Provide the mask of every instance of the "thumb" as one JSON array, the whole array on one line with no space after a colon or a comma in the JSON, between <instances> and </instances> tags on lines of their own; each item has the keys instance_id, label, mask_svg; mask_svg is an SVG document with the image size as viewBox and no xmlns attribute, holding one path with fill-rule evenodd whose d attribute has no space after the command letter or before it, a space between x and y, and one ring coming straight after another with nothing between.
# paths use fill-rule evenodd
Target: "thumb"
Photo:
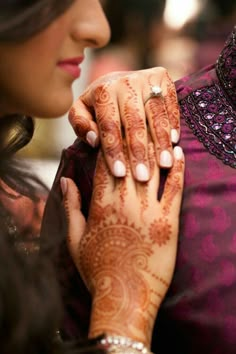
<instances>
[{"instance_id":1,"label":"thumb","mask_svg":"<svg viewBox=\"0 0 236 354\"><path fill-rule=\"evenodd\" d=\"M62 177L60 181L63 198L64 207L66 215L68 227L67 238L68 247L72 257L76 263L78 251L80 241L85 230L86 225L86 221L81 211L81 198L80 193L77 187L73 181L69 178Z\"/></svg>"}]
</instances>

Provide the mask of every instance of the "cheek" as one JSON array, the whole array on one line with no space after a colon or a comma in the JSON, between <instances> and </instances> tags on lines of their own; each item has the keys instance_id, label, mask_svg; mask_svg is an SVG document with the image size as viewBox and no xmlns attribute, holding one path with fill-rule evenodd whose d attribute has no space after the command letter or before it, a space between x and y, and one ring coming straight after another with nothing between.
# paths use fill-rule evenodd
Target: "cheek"
<instances>
[{"instance_id":1,"label":"cheek","mask_svg":"<svg viewBox=\"0 0 236 354\"><path fill-rule=\"evenodd\" d=\"M68 79L60 70L57 66L57 63L60 58L60 52L63 45L63 40L62 36L57 36L53 31L42 34L28 43L18 47L0 48L0 105L11 113L12 111L30 115L46 117L63 115L69 109L72 102L72 80Z\"/></svg>"},{"instance_id":2,"label":"cheek","mask_svg":"<svg viewBox=\"0 0 236 354\"><path fill-rule=\"evenodd\" d=\"M46 70L39 65L35 71L30 66L28 69L28 74L23 76L19 74L19 71L15 72L11 69L11 75L7 75L0 77L0 89L1 95L0 100L0 104L7 113L19 112L27 115L31 115L39 117L57 117L67 112L72 104L73 97L72 93L71 82L67 82L57 68L52 70ZM35 75L31 75L33 71Z\"/></svg>"}]
</instances>

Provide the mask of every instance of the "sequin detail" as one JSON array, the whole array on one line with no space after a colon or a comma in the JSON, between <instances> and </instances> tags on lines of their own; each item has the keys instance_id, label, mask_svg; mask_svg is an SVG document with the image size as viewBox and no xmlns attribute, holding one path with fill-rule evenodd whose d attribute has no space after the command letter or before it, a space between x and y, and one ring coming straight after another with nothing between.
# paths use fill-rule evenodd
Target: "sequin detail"
<instances>
[{"instance_id":1,"label":"sequin detail","mask_svg":"<svg viewBox=\"0 0 236 354\"><path fill-rule=\"evenodd\" d=\"M195 90L181 101L181 111L186 121L193 132L208 150L227 165L236 168L236 111L235 107L236 101L236 26L216 63L216 73L220 82Z\"/></svg>"},{"instance_id":2,"label":"sequin detail","mask_svg":"<svg viewBox=\"0 0 236 354\"><path fill-rule=\"evenodd\" d=\"M234 108L236 107L236 25L234 29L226 43L226 44L219 57L216 64L216 72L221 83L231 103Z\"/></svg>"}]
</instances>

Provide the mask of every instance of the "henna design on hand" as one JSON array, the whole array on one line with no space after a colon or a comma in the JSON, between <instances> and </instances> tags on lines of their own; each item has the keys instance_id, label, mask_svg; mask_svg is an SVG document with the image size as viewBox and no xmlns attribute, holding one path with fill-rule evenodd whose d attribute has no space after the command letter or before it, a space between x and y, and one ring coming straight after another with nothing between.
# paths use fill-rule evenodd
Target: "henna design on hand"
<instances>
[{"instance_id":1,"label":"henna design on hand","mask_svg":"<svg viewBox=\"0 0 236 354\"><path fill-rule=\"evenodd\" d=\"M135 90L130 83L129 79L125 79L124 82L126 86L128 91L128 95L127 99L125 103L124 111L125 117L124 115L126 128L128 134L130 149L134 158L140 162L147 162L147 158L145 154L145 148L144 144L146 137L146 125L145 127L146 122L143 121L140 110L133 107L137 107L137 94Z\"/></svg>"},{"instance_id":2,"label":"henna design on hand","mask_svg":"<svg viewBox=\"0 0 236 354\"><path fill-rule=\"evenodd\" d=\"M91 228L88 234L82 239L81 243L79 256L80 262L80 268L85 280L90 279L87 285L92 294L94 299L93 306L94 310L92 320L93 326L92 335L96 335L97 327L98 326L100 334L103 329L108 331L107 323L113 323L109 331L122 335L125 327L129 336L134 337L133 331L138 332L140 336L136 339L147 341L146 335L151 332L154 314L150 309L150 303L156 310L160 305L168 285L160 279L160 284L163 289L163 293L158 293L151 288L147 279L153 276L149 264L150 256L154 253L152 243L150 242L149 235L142 234L141 229L135 227L134 223L129 224L127 218L123 217L114 221L110 220L102 221L98 227ZM88 257L83 257L84 253ZM115 205L111 208L115 209Z\"/></svg>"},{"instance_id":3,"label":"henna design on hand","mask_svg":"<svg viewBox=\"0 0 236 354\"><path fill-rule=\"evenodd\" d=\"M176 195L178 194L182 187L182 184L180 176L180 172L183 171L183 162L184 161L180 160L176 163L176 165L168 172L174 177L167 180L165 187L166 192L164 196L163 197L164 204L163 211L164 215L167 216L169 215L171 209L172 203Z\"/></svg>"},{"instance_id":4,"label":"henna design on hand","mask_svg":"<svg viewBox=\"0 0 236 354\"><path fill-rule=\"evenodd\" d=\"M169 118L171 122L172 127L179 128L180 123L179 122L179 115L180 117L178 101L176 91L175 86L168 73L167 71L165 75L167 79L167 93L164 97L165 105L166 106L168 110Z\"/></svg>"},{"instance_id":5,"label":"henna design on hand","mask_svg":"<svg viewBox=\"0 0 236 354\"><path fill-rule=\"evenodd\" d=\"M88 224L87 226L99 224L104 216L112 213L112 211L109 207L109 206L104 207L103 204L103 200L105 192L106 187L108 184L109 172L105 164L106 163L102 164L97 164L95 172L96 178L96 183L94 183L93 190L92 200L91 202L93 206L90 211L89 217L88 220ZM102 154L100 150L99 154ZM99 155L98 158L100 158Z\"/></svg>"},{"instance_id":6,"label":"henna design on hand","mask_svg":"<svg viewBox=\"0 0 236 354\"><path fill-rule=\"evenodd\" d=\"M108 90L108 84L104 84L97 87L95 91L95 101L97 120L98 121L101 134L101 138L103 139L106 150L105 153L113 159L115 158L118 159L120 158L122 151L122 141L119 122L114 120L116 111L110 94ZM110 117L110 120L107 118Z\"/></svg>"},{"instance_id":7,"label":"henna design on hand","mask_svg":"<svg viewBox=\"0 0 236 354\"><path fill-rule=\"evenodd\" d=\"M159 218L159 219L154 221L150 226L149 228L150 238L153 244L157 244L160 246L164 245L170 240L172 232L171 227L171 226L168 222L168 220L163 218Z\"/></svg>"},{"instance_id":8,"label":"henna design on hand","mask_svg":"<svg viewBox=\"0 0 236 354\"><path fill-rule=\"evenodd\" d=\"M82 116L77 114L75 109L73 106L70 111L70 118L73 123L73 128L75 131L76 135L84 139L86 138L86 135L90 128L90 126L89 122L86 118Z\"/></svg>"},{"instance_id":9,"label":"henna design on hand","mask_svg":"<svg viewBox=\"0 0 236 354\"><path fill-rule=\"evenodd\" d=\"M161 149L166 150L166 149L170 149L171 146L169 136L167 129L169 125L167 113L164 105L162 104L158 104L156 101L158 99L153 100L151 100L149 104L150 110L152 114L153 127L155 132L155 134L160 145ZM161 96L159 99L163 99Z\"/></svg>"}]
</instances>

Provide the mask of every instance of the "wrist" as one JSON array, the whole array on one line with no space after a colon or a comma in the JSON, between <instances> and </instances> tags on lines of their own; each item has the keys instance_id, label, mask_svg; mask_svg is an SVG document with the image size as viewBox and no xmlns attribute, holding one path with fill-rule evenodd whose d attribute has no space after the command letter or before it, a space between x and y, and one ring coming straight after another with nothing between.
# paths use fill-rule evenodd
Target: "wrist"
<instances>
[{"instance_id":1,"label":"wrist","mask_svg":"<svg viewBox=\"0 0 236 354\"><path fill-rule=\"evenodd\" d=\"M119 305L114 300L111 306L109 303L101 303L97 307L98 303L92 306L91 318L90 322L89 337L94 337L100 335L104 333L111 336L116 335L127 337L133 340L138 342L142 342L147 348L150 348L153 327L156 315L151 315L146 307L146 311L140 311L140 306L133 306L132 310L126 310L123 302Z\"/></svg>"},{"instance_id":2,"label":"wrist","mask_svg":"<svg viewBox=\"0 0 236 354\"><path fill-rule=\"evenodd\" d=\"M135 341L127 337L121 336L115 336L105 335L100 341L101 345L105 348L108 353L125 354L152 354L146 346L141 342Z\"/></svg>"}]
</instances>

